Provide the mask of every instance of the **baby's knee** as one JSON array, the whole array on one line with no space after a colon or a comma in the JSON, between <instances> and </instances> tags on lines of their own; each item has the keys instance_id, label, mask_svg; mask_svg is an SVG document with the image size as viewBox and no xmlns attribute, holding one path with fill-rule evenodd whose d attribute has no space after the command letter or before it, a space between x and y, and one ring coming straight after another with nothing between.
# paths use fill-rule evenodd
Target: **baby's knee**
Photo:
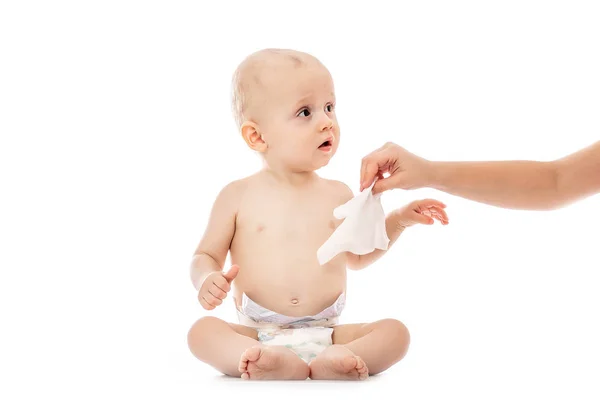
<instances>
[{"instance_id":1,"label":"baby's knee","mask_svg":"<svg viewBox=\"0 0 600 400\"><path fill-rule=\"evenodd\" d=\"M406 326L401 321L394 319L386 319L379 321L381 327L386 333L388 345L391 351L398 353L400 358L404 356L408 348L410 340L410 334Z\"/></svg>"},{"instance_id":2,"label":"baby's knee","mask_svg":"<svg viewBox=\"0 0 600 400\"><path fill-rule=\"evenodd\" d=\"M211 316L207 316L201 318L193 324L188 333L187 339L189 348L195 356L201 358L202 349L207 341L206 339L219 323L220 324L224 322L219 319Z\"/></svg>"}]
</instances>

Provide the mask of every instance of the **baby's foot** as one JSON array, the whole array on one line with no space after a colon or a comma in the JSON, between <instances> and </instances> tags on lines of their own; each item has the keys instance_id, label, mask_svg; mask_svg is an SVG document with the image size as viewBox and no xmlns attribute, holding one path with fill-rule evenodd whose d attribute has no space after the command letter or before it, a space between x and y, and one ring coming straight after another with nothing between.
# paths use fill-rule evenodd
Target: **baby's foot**
<instances>
[{"instance_id":1,"label":"baby's foot","mask_svg":"<svg viewBox=\"0 0 600 400\"><path fill-rule=\"evenodd\" d=\"M308 378L310 370L307 364L298 356L289 349L283 346L268 346L258 345L248 349L242 354L238 368L242 379L261 380L304 380Z\"/></svg>"},{"instance_id":2,"label":"baby's foot","mask_svg":"<svg viewBox=\"0 0 600 400\"><path fill-rule=\"evenodd\" d=\"M314 380L365 380L368 376L368 368L362 359L346 347L339 345L331 345L318 355L310 364L310 378Z\"/></svg>"}]
</instances>

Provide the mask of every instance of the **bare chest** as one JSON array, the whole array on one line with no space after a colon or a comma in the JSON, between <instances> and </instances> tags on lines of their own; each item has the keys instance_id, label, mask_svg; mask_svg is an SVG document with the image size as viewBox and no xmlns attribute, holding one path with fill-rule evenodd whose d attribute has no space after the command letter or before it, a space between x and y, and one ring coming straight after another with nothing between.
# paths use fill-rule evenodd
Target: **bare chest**
<instances>
[{"instance_id":1,"label":"bare chest","mask_svg":"<svg viewBox=\"0 0 600 400\"><path fill-rule=\"evenodd\" d=\"M318 248L333 232L342 221L336 219L333 215L333 211L339 201L318 192L311 193L277 192L269 192L265 191L248 197L239 210L236 223L236 236L241 235L246 241L272 243L270 244L293 243L300 247Z\"/></svg>"}]
</instances>

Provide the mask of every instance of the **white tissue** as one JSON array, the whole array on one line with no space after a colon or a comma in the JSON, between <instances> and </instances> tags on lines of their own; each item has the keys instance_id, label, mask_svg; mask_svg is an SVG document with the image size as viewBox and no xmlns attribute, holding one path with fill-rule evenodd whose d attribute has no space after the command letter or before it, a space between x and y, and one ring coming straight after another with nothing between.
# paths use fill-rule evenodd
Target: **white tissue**
<instances>
[{"instance_id":1,"label":"white tissue","mask_svg":"<svg viewBox=\"0 0 600 400\"><path fill-rule=\"evenodd\" d=\"M389 242L386 230L385 221L386 217L380 200L381 194L372 195L373 185L333 211L335 218L344 220L321 247L317 250L317 257L321 266L340 253L348 251L354 254L361 255L370 253L376 249L387 250Z\"/></svg>"}]
</instances>

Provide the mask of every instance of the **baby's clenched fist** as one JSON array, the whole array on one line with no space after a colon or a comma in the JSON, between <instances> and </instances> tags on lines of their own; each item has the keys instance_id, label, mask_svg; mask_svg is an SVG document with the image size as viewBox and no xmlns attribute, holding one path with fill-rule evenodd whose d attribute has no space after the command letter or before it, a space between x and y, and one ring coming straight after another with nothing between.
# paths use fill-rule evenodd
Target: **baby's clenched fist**
<instances>
[{"instance_id":1,"label":"baby's clenched fist","mask_svg":"<svg viewBox=\"0 0 600 400\"><path fill-rule=\"evenodd\" d=\"M226 297L231 288L231 283L237 275L239 271L239 266L233 264L232 267L225 273L221 271L216 271L209 274L205 279L198 293L198 299L205 310L212 310L222 303L222 302Z\"/></svg>"}]
</instances>

